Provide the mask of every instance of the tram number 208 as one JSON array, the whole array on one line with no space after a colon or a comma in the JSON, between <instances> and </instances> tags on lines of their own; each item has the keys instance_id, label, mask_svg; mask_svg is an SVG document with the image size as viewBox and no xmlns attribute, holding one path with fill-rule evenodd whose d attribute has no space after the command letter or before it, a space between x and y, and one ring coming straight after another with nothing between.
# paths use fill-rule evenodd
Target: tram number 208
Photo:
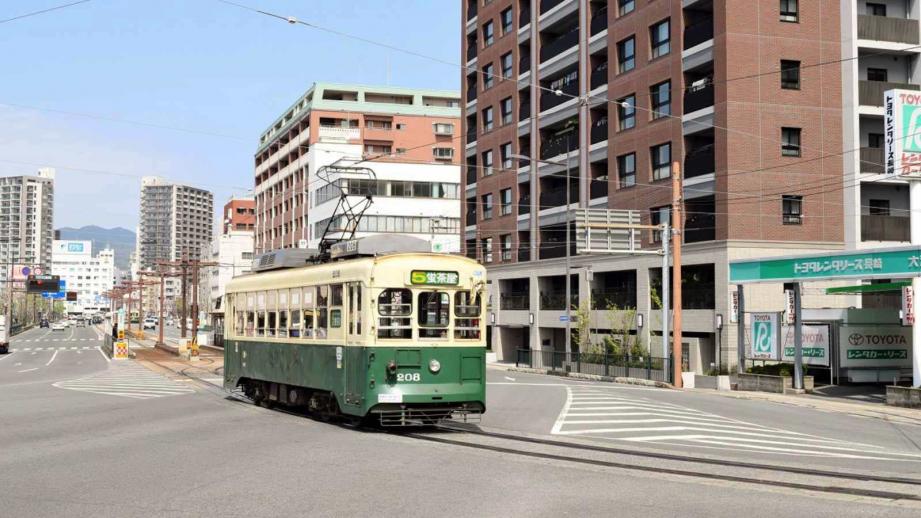
<instances>
[{"instance_id":1,"label":"tram number 208","mask_svg":"<svg viewBox=\"0 0 921 518\"><path fill-rule=\"evenodd\" d=\"M417 373L398 373L396 377L397 382L417 382L421 381L421 377L420 373L416 372Z\"/></svg>"}]
</instances>

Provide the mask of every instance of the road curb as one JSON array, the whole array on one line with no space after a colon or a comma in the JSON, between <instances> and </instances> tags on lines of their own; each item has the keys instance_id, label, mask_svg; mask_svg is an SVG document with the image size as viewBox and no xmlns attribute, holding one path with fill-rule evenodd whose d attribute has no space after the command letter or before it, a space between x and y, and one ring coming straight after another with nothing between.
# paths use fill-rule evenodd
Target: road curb
<instances>
[{"instance_id":1,"label":"road curb","mask_svg":"<svg viewBox=\"0 0 921 518\"><path fill-rule=\"evenodd\" d=\"M545 369L540 369L520 367L512 367L498 366L498 368L511 372L518 372L547 375L561 377L566 377L576 379L624 384L645 386L670 389L675 389L673 385L663 382L636 378L603 376L580 373L574 373L558 372Z\"/></svg>"}]
</instances>

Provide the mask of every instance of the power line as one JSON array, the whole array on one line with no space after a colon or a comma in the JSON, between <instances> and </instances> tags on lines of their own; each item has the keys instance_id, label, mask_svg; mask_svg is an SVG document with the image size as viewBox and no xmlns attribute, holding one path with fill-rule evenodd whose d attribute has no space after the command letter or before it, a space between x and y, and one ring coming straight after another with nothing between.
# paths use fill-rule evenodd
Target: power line
<instances>
[{"instance_id":1,"label":"power line","mask_svg":"<svg viewBox=\"0 0 921 518\"><path fill-rule=\"evenodd\" d=\"M90 2L92 0L79 0L71 3L60 5L45 9L37 11L31 12L5 19L0 20L0 24L11 22L17 20L42 14L58 10L77 5Z\"/></svg>"}]
</instances>

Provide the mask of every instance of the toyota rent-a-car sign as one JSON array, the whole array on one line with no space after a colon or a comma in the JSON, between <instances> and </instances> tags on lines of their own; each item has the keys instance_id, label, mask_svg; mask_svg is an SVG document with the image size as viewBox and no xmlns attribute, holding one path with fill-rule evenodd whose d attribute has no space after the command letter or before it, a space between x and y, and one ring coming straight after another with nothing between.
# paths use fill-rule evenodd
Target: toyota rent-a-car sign
<instances>
[{"instance_id":1,"label":"toyota rent-a-car sign","mask_svg":"<svg viewBox=\"0 0 921 518\"><path fill-rule=\"evenodd\" d=\"M921 177L921 92L909 90L889 90L884 93L884 122L885 126L884 143L884 158L885 174L891 176L900 176Z\"/></svg>"},{"instance_id":2,"label":"toyota rent-a-car sign","mask_svg":"<svg viewBox=\"0 0 921 518\"><path fill-rule=\"evenodd\" d=\"M911 328L896 325L842 325L839 329L839 365L844 368L855 367L911 367L912 332Z\"/></svg>"}]
</instances>

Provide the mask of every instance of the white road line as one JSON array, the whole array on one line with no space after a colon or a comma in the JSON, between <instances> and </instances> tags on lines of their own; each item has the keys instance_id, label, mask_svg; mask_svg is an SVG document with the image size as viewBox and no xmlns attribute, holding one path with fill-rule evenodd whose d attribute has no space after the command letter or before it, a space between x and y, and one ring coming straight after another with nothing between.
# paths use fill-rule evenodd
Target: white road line
<instances>
[{"instance_id":1,"label":"white road line","mask_svg":"<svg viewBox=\"0 0 921 518\"><path fill-rule=\"evenodd\" d=\"M31 348L25 348L22 350L27 351L31 351Z\"/></svg>"},{"instance_id":2,"label":"white road line","mask_svg":"<svg viewBox=\"0 0 921 518\"><path fill-rule=\"evenodd\" d=\"M17 372L22 373L34 371L39 369L37 368L30 368L32 369L27 369L19 371Z\"/></svg>"},{"instance_id":3,"label":"white road line","mask_svg":"<svg viewBox=\"0 0 921 518\"><path fill-rule=\"evenodd\" d=\"M76 348L78 347L72 347L69 349L74 350L78 349Z\"/></svg>"},{"instance_id":4,"label":"white road line","mask_svg":"<svg viewBox=\"0 0 921 518\"><path fill-rule=\"evenodd\" d=\"M49 366L55 359L58 352L59 351L55 350L51 358L46 364L46 366Z\"/></svg>"},{"instance_id":5,"label":"white road line","mask_svg":"<svg viewBox=\"0 0 921 518\"><path fill-rule=\"evenodd\" d=\"M0 361L2 361L10 357L18 351L16 350L11 350L9 353L0 357Z\"/></svg>"},{"instance_id":6,"label":"white road line","mask_svg":"<svg viewBox=\"0 0 921 518\"><path fill-rule=\"evenodd\" d=\"M565 386L567 394L567 398L565 403L552 429L551 434L555 434L560 433L560 431L565 422L565 418L569 411L572 401L573 394L571 388Z\"/></svg>"},{"instance_id":7,"label":"white road line","mask_svg":"<svg viewBox=\"0 0 921 518\"><path fill-rule=\"evenodd\" d=\"M37 354L37 351L34 351L30 354L35 355Z\"/></svg>"},{"instance_id":8,"label":"white road line","mask_svg":"<svg viewBox=\"0 0 921 518\"><path fill-rule=\"evenodd\" d=\"M111 362L111 359L102 351L101 347L95 347L107 362Z\"/></svg>"}]
</instances>

